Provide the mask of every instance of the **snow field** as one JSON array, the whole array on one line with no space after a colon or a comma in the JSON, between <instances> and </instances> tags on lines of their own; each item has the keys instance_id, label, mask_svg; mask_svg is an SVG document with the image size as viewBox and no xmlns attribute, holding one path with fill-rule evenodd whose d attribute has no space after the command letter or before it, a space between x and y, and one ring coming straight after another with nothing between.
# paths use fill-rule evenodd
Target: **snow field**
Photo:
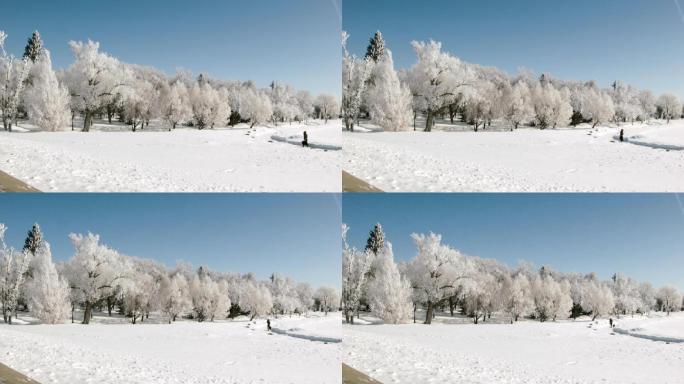
<instances>
[{"instance_id":1,"label":"snow field","mask_svg":"<svg viewBox=\"0 0 684 384\"><path fill-rule=\"evenodd\" d=\"M640 317L624 317L616 322L615 332L631 336L658 341L674 343L684 343L684 317L682 313L671 313L669 317L661 313L657 313L646 318Z\"/></svg>"},{"instance_id":2,"label":"snow field","mask_svg":"<svg viewBox=\"0 0 684 384\"><path fill-rule=\"evenodd\" d=\"M296 137L307 130L311 144L339 147L341 142L340 121L331 120L326 124L316 122L268 127L203 130L180 128L170 132L122 131L116 126L95 126L91 132L0 132L0 167L9 174L43 191L50 192L100 192L104 191L187 192L253 192L276 191L281 192L298 191L337 192L341 190L340 173L341 151L306 148L274 141L270 137L276 135Z\"/></svg>"},{"instance_id":3,"label":"snow field","mask_svg":"<svg viewBox=\"0 0 684 384\"><path fill-rule=\"evenodd\" d=\"M343 169L387 192L647 192L684 191L684 151L662 149L662 145L681 146L684 141L684 121L676 120L667 125L644 124L609 127L548 130L520 129L513 131L449 132L444 130L429 132L345 132L343 138ZM622 127L630 143L619 143L615 138Z\"/></svg>"},{"instance_id":4,"label":"snow field","mask_svg":"<svg viewBox=\"0 0 684 384\"><path fill-rule=\"evenodd\" d=\"M105 324L105 322L126 322L130 320L99 315L95 317L90 325L72 324L52 325L0 325L0 355L5 364L43 383L235 383L340 383L341 344L320 342L266 332L266 319L258 319L255 324L244 318L232 321L203 322L181 321L165 325L161 319L154 319L149 323L135 324ZM341 328L338 314L331 313L327 317L320 314L302 317L271 319L272 327L297 328L300 334L341 338Z\"/></svg>"},{"instance_id":5,"label":"snow field","mask_svg":"<svg viewBox=\"0 0 684 384\"><path fill-rule=\"evenodd\" d=\"M435 383L454 382L489 383L679 383L684 372L684 349L681 344L672 344L617 334L611 331L605 319L600 319L597 324L585 320L540 323L532 321L524 321L514 324L446 324L442 322L445 316L438 316L436 324L379 325L372 321L367 325L343 325L344 362L385 383ZM655 321L649 317L617 320L618 324L625 322L650 324L651 329L684 329L684 316L679 312L668 319Z\"/></svg>"}]
</instances>

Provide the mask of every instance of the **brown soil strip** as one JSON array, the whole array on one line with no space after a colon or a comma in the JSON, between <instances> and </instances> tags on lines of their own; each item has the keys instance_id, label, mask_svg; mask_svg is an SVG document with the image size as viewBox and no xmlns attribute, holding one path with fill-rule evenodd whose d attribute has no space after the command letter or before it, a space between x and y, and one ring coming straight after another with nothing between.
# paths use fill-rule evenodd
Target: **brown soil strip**
<instances>
[{"instance_id":1,"label":"brown soil strip","mask_svg":"<svg viewBox=\"0 0 684 384\"><path fill-rule=\"evenodd\" d=\"M343 170L342 173L342 182L343 192L369 193L379 193L383 191L356 177Z\"/></svg>"},{"instance_id":2,"label":"brown soil strip","mask_svg":"<svg viewBox=\"0 0 684 384\"><path fill-rule=\"evenodd\" d=\"M0 384L27 384L29 383L34 384L38 384L38 381L36 381L0 363Z\"/></svg>"},{"instance_id":3,"label":"brown soil strip","mask_svg":"<svg viewBox=\"0 0 684 384\"><path fill-rule=\"evenodd\" d=\"M27 184L22 181L15 178L0 170L0 192L40 192L39 190Z\"/></svg>"},{"instance_id":4,"label":"brown soil strip","mask_svg":"<svg viewBox=\"0 0 684 384\"><path fill-rule=\"evenodd\" d=\"M354 369L343 363L342 366L342 374L343 384L382 384L382 383Z\"/></svg>"}]
</instances>

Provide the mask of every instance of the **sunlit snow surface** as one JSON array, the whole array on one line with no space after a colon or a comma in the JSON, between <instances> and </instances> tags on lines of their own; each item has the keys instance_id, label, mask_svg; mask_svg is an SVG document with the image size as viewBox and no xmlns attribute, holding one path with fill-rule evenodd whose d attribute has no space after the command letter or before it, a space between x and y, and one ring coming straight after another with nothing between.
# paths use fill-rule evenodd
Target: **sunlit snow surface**
<instances>
[{"instance_id":1,"label":"sunlit snow surface","mask_svg":"<svg viewBox=\"0 0 684 384\"><path fill-rule=\"evenodd\" d=\"M502 319L499 324L463 324L467 319L451 319L447 314L438 317L433 325L416 324L396 325L380 325L369 323L343 327L344 343L344 362L387 384L398 383L535 383L574 383L578 384L601 383L681 383L684 372L684 344L658 341L620 334L611 330L605 318L593 324L588 318L544 323L530 321L508 324ZM639 316L616 319L617 329L632 329L643 328L642 333L664 335L684 341L684 313L674 313L669 317L659 313L647 317ZM462 324L447 324L452 321Z\"/></svg>"},{"instance_id":2,"label":"sunlit snow surface","mask_svg":"<svg viewBox=\"0 0 684 384\"><path fill-rule=\"evenodd\" d=\"M226 383L236 384L257 383L299 383L310 384L341 383L340 371L341 343L315 341L319 338L341 339L340 314L317 314L306 317L282 317L270 320L275 329L284 330L285 334L267 333L264 319L258 319L255 325L243 318L234 321L204 322L180 321L169 325L153 319L157 324L122 324L123 319L97 315L91 324L34 325L24 324L8 325L0 324L0 362L45 384L58 383ZM286 335L296 331L297 337ZM301 338L308 334L312 339Z\"/></svg>"},{"instance_id":3,"label":"sunlit snow surface","mask_svg":"<svg viewBox=\"0 0 684 384\"><path fill-rule=\"evenodd\" d=\"M143 131L131 132L128 126L97 124L88 134L78 131L56 132L36 132L20 127L13 132L0 132L0 169L13 176L43 191L78 192L136 191L153 192L210 192L214 191L237 192L341 192L340 166L341 160L341 124L339 120L332 120L325 124L321 121L288 124L250 129L244 124L235 127L199 130L185 127L169 132L153 126ZM296 143L301 141L305 130L313 148L304 148ZM280 142L279 138L286 138L289 142Z\"/></svg>"},{"instance_id":4,"label":"sunlit snow surface","mask_svg":"<svg viewBox=\"0 0 684 384\"><path fill-rule=\"evenodd\" d=\"M374 132L372 127L343 135L343 169L385 191L395 192L650 192L684 191L684 120L675 120L668 124L658 121L642 124L626 124L593 129L585 124L577 128L540 130L531 128L522 128L512 133L503 129L473 132L471 127L438 125L433 132L423 133L419 124L417 132ZM619 129L624 129L627 142L619 143Z\"/></svg>"}]
</instances>

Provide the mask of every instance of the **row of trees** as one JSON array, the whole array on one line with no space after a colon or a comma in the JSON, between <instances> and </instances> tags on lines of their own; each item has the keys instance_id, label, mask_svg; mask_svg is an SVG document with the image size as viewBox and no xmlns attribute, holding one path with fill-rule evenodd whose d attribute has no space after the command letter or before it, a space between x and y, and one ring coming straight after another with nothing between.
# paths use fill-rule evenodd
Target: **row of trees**
<instances>
[{"instance_id":1,"label":"row of trees","mask_svg":"<svg viewBox=\"0 0 684 384\"><path fill-rule=\"evenodd\" d=\"M561 273L546 267L536 270L526 263L512 269L494 260L467 256L441 242L441 235L431 234L412 234L417 253L413 259L399 264L394 262L391 244L385 240L381 225L377 224L371 231L365 250L359 250L349 246L346 235L348 228L343 225L343 282L342 303L346 321L351 324L361 309L367 308L386 323L399 323L409 321L412 311L414 322L417 308L421 307L426 309L425 323L430 324L438 309L449 310L453 317L456 308L477 323L489 319L494 312L502 312L508 315L512 324L523 316L543 321L588 315L595 319L602 316L644 314L654 310L669 312L681 310L684 305L681 292L671 284L657 290L648 282L639 282L617 273L609 281L601 281L595 274Z\"/></svg>"},{"instance_id":2,"label":"row of trees","mask_svg":"<svg viewBox=\"0 0 684 384\"><path fill-rule=\"evenodd\" d=\"M343 92L342 111L347 131L352 129L361 116L366 116L385 130L410 130L411 120L415 131L417 115L425 115L425 131L431 131L437 117L448 117L453 125L455 117L473 126L475 131L489 127L493 121L503 121L513 130L525 124L543 129L590 123L594 126L608 122L621 123L647 120L653 118L670 120L680 118L684 112L678 96L668 93L656 98L649 90L640 90L616 80L608 89L602 89L594 82L563 81L544 74L538 77L526 71L512 77L496 68L467 63L443 50L440 42L411 42L416 55L416 63L408 69L395 71L391 53L386 47L381 33L377 32L370 42L365 57L359 58L349 53L346 47L348 35L343 32Z\"/></svg>"},{"instance_id":3,"label":"row of trees","mask_svg":"<svg viewBox=\"0 0 684 384\"><path fill-rule=\"evenodd\" d=\"M307 91L299 91L288 85L274 81L267 89L259 89L253 82L223 81L200 75L196 78L187 72L180 72L171 77L154 68L124 63L100 50L99 42L69 42L75 61L69 68L56 72L52 68L49 51L44 48L39 33L35 32L29 40L23 58L19 60L4 50L5 33L0 30L0 80L0 110L5 130L9 130L20 116L28 117L33 124L47 131L74 129L74 119L78 114L83 117L82 131L89 131L96 117L106 118L111 125L113 117L130 125L133 131L144 128L154 119L163 120L170 131L180 124L192 125L200 129L249 122L251 127L268 122L276 124L281 122L304 121L311 118L329 119L338 116L339 107L335 96L322 94L315 98Z\"/></svg>"},{"instance_id":4,"label":"row of trees","mask_svg":"<svg viewBox=\"0 0 684 384\"><path fill-rule=\"evenodd\" d=\"M258 281L253 274L241 274L222 273L202 267L195 270L188 264L182 263L171 269L156 261L126 256L101 243L98 234L71 234L70 238L75 250L72 258L56 265L52 261L49 243L45 241L37 224L30 230L21 251L8 247L4 240L5 226L0 223L0 297L4 321L10 323L20 309L28 310L42 322L52 324L74 319L74 310L83 308L83 324L89 324L95 310L107 311L110 317L115 310L131 319L131 323L142 322L154 311L161 312L170 323L180 317L192 318L198 321L211 321L248 314L251 318L267 315L304 314L313 309L327 312L338 308L339 296L333 287L321 287L314 291L308 283L299 283L287 277L274 273L268 281Z\"/></svg>"}]
</instances>

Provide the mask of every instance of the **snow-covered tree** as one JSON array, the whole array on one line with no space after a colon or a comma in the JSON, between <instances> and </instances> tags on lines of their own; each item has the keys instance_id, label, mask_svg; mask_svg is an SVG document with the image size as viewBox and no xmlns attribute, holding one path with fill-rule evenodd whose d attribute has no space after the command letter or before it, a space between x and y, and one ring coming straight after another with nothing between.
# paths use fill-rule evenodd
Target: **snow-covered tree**
<instances>
[{"instance_id":1,"label":"snow-covered tree","mask_svg":"<svg viewBox=\"0 0 684 384\"><path fill-rule=\"evenodd\" d=\"M374 263L375 267L375 273L374 278L368 283L368 296L370 307L374 314L384 321L385 323L396 324L405 322L410 318L412 310L411 293L412 289L410 283L406 277L401 276L398 268L394 260L391 244L389 243L381 249Z\"/></svg>"},{"instance_id":2,"label":"snow-covered tree","mask_svg":"<svg viewBox=\"0 0 684 384\"><path fill-rule=\"evenodd\" d=\"M31 69L32 63L30 57L25 57L21 60L17 60L14 56L6 53L4 43L7 36L5 32L0 29L0 114L2 114L3 126L5 130L11 131L14 120L16 119L21 96L25 86L27 78Z\"/></svg>"},{"instance_id":3,"label":"snow-covered tree","mask_svg":"<svg viewBox=\"0 0 684 384\"><path fill-rule=\"evenodd\" d=\"M613 83L610 93L615 110L614 119L618 124L621 122L633 122L642 114L638 91L631 86L618 81Z\"/></svg>"},{"instance_id":4,"label":"snow-covered tree","mask_svg":"<svg viewBox=\"0 0 684 384\"><path fill-rule=\"evenodd\" d=\"M657 102L657 106L660 110L661 114L661 118L666 119L669 125L670 119L675 119L680 117L682 113L682 105L679 99L675 94L667 93L660 96Z\"/></svg>"},{"instance_id":5,"label":"snow-covered tree","mask_svg":"<svg viewBox=\"0 0 684 384\"><path fill-rule=\"evenodd\" d=\"M274 313L289 314L291 315L297 307L297 295L295 289L295 284L293 280L287 277L274 273L271 277L271 289L274 305Z\"/></svg>"},{"instance_id":6,"label":"snow-covered tree","mask_svg":"<svg viewBox=\"0 0 684 384\"><path fill-rule=\"evenodd\" d=\"M376 255L385 247L385 236L384 232L380 223L377 223L369 233L368 240L367 238L365 250L369 251Z\"/></svg>"},{"instance_id":7,"label":"snow-covered tree","mask_svg":"<svg viewBox=\"0 0 684 384\"><path fill-rule=\"evenodd\" d=\"M31 229L27 232L27 236L25 240L23 250L28 251L31 255L35 255L37 250L44 244L43 234L38 223L34 223Z\"/></svg>"},{"instance_id":8,"label":"snow-covered tree","mask_svg":"<svg viewBox=\"0 0 684 384\"><path fill-rule=\"evenodd\" d=\"M207 82L200 84L196 84L190 92L190 102L192 109L194 123L200 129L207 127L213 128L216 124L226 124L231 111L228 101L228 95L226 89L216 90Z\"/></svg>"},{"instance_id":9,"label":"snow-covered tree","mask_svg":"<svg viewBox=\"0 0 684 384\"><path fill-rule=\"evenodd\" d=\"M441 43L433 41L427 43L414 41L412 45L417 57L417 62L407 71L407 78L409 86L413 95L422 99L426 115L426 122L425 131L431 131L435 116L441 112L455 101L458 96L471 81L473 76L467 65L448 53L442 51Z\"/></svg>"},{"instance_id":10,"label":"snow-covered tree","mask_svg":"<svg viewBox=\"0 0 684 384\"><path fill-rule=\"evenodd\" d=\"M347 46L347 42L349 35L343 31L342 34L343 59L342 66L342 95L341 110L346 130L352 131L359 114L362 103L362 99L374 64L372 57L366 57L361 59L349 53ZM327 100L319 99L317 105L326 100L329 104L328 114L332 114L333 110L331 95L327 95ZM340 106L334 105L336 111ZM323 110L320 104L321 114ZM324 117L327 122L328 117Z\"/></svg>"},{"instance_id":11,"label":"snow-covered tree","mask_svg":"<svg viewBox=\"0 0 684 384\"><path fill-rule=\"evenodd\" d=\"M313 297L314 293L312 287L307 283L299 283L295 288L296 293L298 301L297 302L297 311L301 314L306 314L313 305L314 301Z\"/></svg>"},{"instance_id":12,"label":"snow-covered tree","mask_svg":"<svg viewBox=\"0 0 684 384\"><path fill-rule=\"evenodd\" d=\"M27 90L24 98L28 109L29 118L33 124L47 131L53 131L64 130L69 127L70 113L70 96L67 88L59 83L56 75L52 68L49 51L43 49L42 52L35 60L35 64L32 70L32 84Z\"/></svg>"},{"instance_id":13,"label":"snow-covered tree","mask_svg":"<svg viewBox=\"0 0 684 384\"><path fill-rule=\"evenodd\" d=\"M21 252L16 251L15 249L7 246L5 242L5 233L6 229L5 225L0 223L0 304L2 305L3 317L4 322L11 324L15 314L22 286L25 280L31 257L31 255L28 250Z\"/></svg>"},{"instance_id":14,"label":"snow-covered tree","mask_svg":"<svg viewBox=\"0 0 684 384\"><path fill-rule=\"evenodd\" d=\"M640 301L641 301L638 284L634 280L619 273L617 273L612 276L611 287L615 302L615 313L618 317L623 314L631 313L633 315L638 310L641 305Z\"/></svg>"},{"instance_id":15,"label":"snow-covered tree","mask_svg":"<svg viewBox=\"0 0 684 384\"><path fill-rule=\"evenodd\" d=\"M52 260L49 243L45 242L40 242L34 253L34 257L31 263L32 269L32 277L27 283L27 294L31 311L41 322L51 324L62 323L68 318L70 310L70 289L67 281L59 276L56 268Z\"/></svg>"},{"instance_id":16,"label":"snow-covered tree","mask_svg":"<svg viewBox=\"0 0 684 384\"><path fill-rule=\"evenodd\" d=\"M600 124L610 121L615 116L615 108L612 100L609 94L596 89L589 89L585 95L585 99L581 111L582 116L592 122L594 127Z\"/></svg>"},{"instance_id":17,"label":"snow-covered tree","mask_svg":"<svg viewBox=\"0 0 684 384\"><path fill-rule=\"evenodd\" d=\"M385 44L384 40L380 31L376 31L374 35L370 40L367 49L365 57L367 57L377 63L382 59L385 53Z\"/></svg>"},{"instance_id":18,"label":"snow-covered tree","mask_svg":"<svg viewBox=\"0 0 684 384\"><path fill-rule=\"evenodd\" d=\"M190 98L188 90L186 86L183 82L176 82L169 86L166 82L161 87L159 104L161 117L169 126L169 130L175 129L178 124L191 119L192 117L192 110L190 104Z\"/></svg>"},{"instance_id":19,"label":"snow-covered tree","mask_svg":"<svg viewBox=\"0 0 684 384\"><path fill-rule=\"evenodd\" d=\"M273 109L271 101L267 94L253 89L246 89L241 98L240 110L239 112L241 117L250 121L250 129L257 125L262 124L269 120L273 114Z\"/></svg>"},{"instance_id":20,"label":"snow-covered tree","mask_svg":"<svg viewBox=\"0 0 684 384\"><path fill-rule=\"evenodd\" d=\"M592 316L592 321L599 317L611 314L615 306L615 303L612 291L607 285L596 282L591 282L585 288L581 303L582 307L585 311L591 312Z\"/></svg>"},{"instance_id":21,"label":"snow-covered tree","mask_svg":"<svg viewBox=\"0 0 684 384\"><path fill-rule=\"evenodd\" d=\"M467 276L466 261L462 254L448 246L441 243L441 235L430 233L429 235L415 234L411 236L417 248L417 255L408 262L406 272L413 289L421 292L427 307L425 324L431 324L435 308L450 297L458 282Z\"/></svg>"},{"instance_id":22,"label":"snow-covered tree","mask_svg":"<svg viewBox=\"0 0 684 384\"><path fill-rule=\"evenodd\" d=\"M481 318L486 318L487 311L487 307L492 304L494 289L496 282L494 276L484 271L476 271L472 273L471 278L464 282L463 293L464 297L463 304L465 310L468 315L473 318L474 324L478 324Z\"/></svg>"},{"instance_id":23,"label":"snow-covered tree","mask_svg":"<svg viewBox=\"0 0 684 384\"><path fill-rule=\"evenodd\" d=\"M252 320L257 317L265 315L269 313L273 307L273 299L270 291L267 286L254 281L247 281L241 296L239 304L241 308L249 312L251 321Z\"/></svg>"},{"instance_id":24,"label":"snow-covered tree","mask_svg":"<svg viewBox=\"0 0 684 384\"><path fill-rule=\"evenodd\" d=\"M638 290L640 299L640 304L639 311L643 314L647 314L656 307L657 300L656 297L656 292L652 285L647 282L639 284Z\"/></svg>"},{"instance_id":25,"label":"snow-covered tree","mask_svg":"<svg viewBox=\"0 0 684 384\"><path fill-rule=\"evenodd\" d=\"M373 74L373 85L368 92L368 99L370 114L372 121L385 130L392 131L399 131L406 130L410 127L412 119L412 94L408 87L400 82L397 72L395 71L391 52L388 51L382 55L374 69Z\"/></svg>"},{"instance_id":26,"label":"snow-covered tree","mask_svg":"<svg viewBox=\"0 0 684 384\"><path fill-rule=\"evenodd\" d=\"M316 98L314 103L315 107L319 110L320 116L327 123L329 119L334 119L337 115L339 110L339 106L337 100L335 96L328 94L321 94Z\"/></svg>"},{"instance_id":27,"label":"snow-covered tree","mask_svg":"<svg viewBox=\"0 0 684 384\"><path fill-rule=\"evenodd\" d=\"M231 301L228 295L228 285L225 280L221 280L218 282L213 282L210 287L210 303L208 311L209 319L213 322L217 318L224 319L227 315L231 305Z\"/></svg>"},{"instance_id":28,"label":"snow-covered tree","mask_svg":"<svg viewBox=\"0 0 684 384\"><path fill-rule=\"evenodd\" d=\"M65 264L65 272L71 288L78 291L85 307L84 311L83 324L89 324L92 314L92 310L114 290L121 284L126 277L128 271L118 252L108 246L101 244L99 235L88 233L87 235L77 234L70 234L70 238L75 250L73 257Z\"/></svg>"},{"instance_id":29,"label":"snow-covered tree","mask_svg":"<svg viewBox=\"0 0 684 384\"><path fill-rule=\"evenodd\" d=\"M502 283L502 301L503 308L511 317L511 322L518 321L519 317L531 313L534 309L534 303L531 286L529 280L525 274L518 274L512 278L508 275L505 275Z\"/></svg>"},{"instance_id":30,"label":"snow-covered tree","mask_svg":"<svg viewBox=\"0 0 684 384\"><path fill-rule=\"evenodd\" d=\"M196 319L200 322L207 320L213 321L215 317L226 313L230 305L230 301L227 295L228 290L227 285L223 284L219 285L207 274L196 274L190 284L190 293L194 315Z\"/></svg>"},{"instance_id":31,"label":"snow-covered tree","mask_svg":"<svg viewBox=\"0 0 684 384\"><path fill-rule=\"evenodd\" d=\"M644 90L639 93L637 97L640 108L641 113L639 117L642 121L646 121L654 116L657 110L656 105L656 101L655 97L652 92L647 90Z\"/></svg>"},{"instance_id":32,"label":"snow-covered tree","mask_svg":"<svg viewBox=\"0 0 684 384\"><path fill-rule=\"evenodd\" d=\"M570 94L566 87L564 93L555 88L551 82L539 82L532 90L532 97L535 114L535 125L542 129L551 127L564 126L568 124L573 112L570 103Z\"/></svg>"},{"instance_id":33,"label":"snow-covered tree","mask_svg":"<svg viewBox=\"0 0 684 384\"><path fill-rule=\"evenodd\" d=\"M270 96L273 108L272 120L276 126L278 122L291 122L296 116L300 115L299 108L299 104L297 99L295 96L295 91L291 86L277 82L273 82L270 89Z\"/></svg>"},{"instance_id":34,"label":"snow-covered tree","mask_svg":"<svg viewBox=\"0 0 684 384\"><path fill-rule=\"evenodd\" d=\"M88 131L92 125L94 114L109 103L126 84L128 80L129 74L118 60L105 53L99 52L99 43L90 40L86 43L70 41L69 45L75 57L75 62L66 70L65 79L72 97L73 108L83 113L84 117L83 131Z\"/></svg>"},{"instance_id":35,"label":"snow-covered tree","mask_svg":"<svg viewBox=\"0 0 684 384\"><path fill-rule=\"evenodd\" d=\"M349 228L343 223L342 228L343 251L342 270L342 304L346 322L353 324L354 318L358 311L364 288L368 277L368 273L373 259L373 253L368 250L362 252L348 245L347 234Z\"/></svg>"},{"instance_id":36,"label":"snow-covered tree","mask_svg":"<svg viewBox=\"0 0 684 384\"><path fill-rule=\"evenodd\" d=\"M154 277L148 273L139 270L130 274L123 287L123 305L126 315L130 316L132 324L136 324L139 317L143 322L145 315L155 296L155 284Z\"/></svg>"},{"instance_id":37,"label":"snow-covered tree","mask_svg":"<svg viewBox=\"0 0 684 384\"><path fill-rule=\"evenodd\" d=\"M540 275L535 277L532 281L533 292L535 305L536 316L541 322L551 319L555 321L558 318L564 318L568 316L573 304L570 294L570 284L565 280L558 282L550 275Z\"/></svg>"},{"instance_id":38,"label":"snow-covered tree","mask_svg":"<svg viewBox=\"0 0 684 384\"><path fill-rule=\"evenodd\" d=\"M296 102L297 100L299 114L298 119L302 121L306 121L309 117L313 115L314 111L314 100L310 92L305 90L297 91L296 98Z\"/></svg>"},{"instance_id":39,"label":"snow-covered tree","mask_svg":"<svg viewBox=\"0 0 684 384\"><path fill-rule=\"evenodd\" d=\"M317 289L314 296L319 302L321 307L320 310L325 312L326 316L330 311L334 311L338 306L340 298L337 291L332 287L326 286L322 286Z\"/></svg>"},{"instance_id":40,"label":"snow-covered tree","mask_svg":"<svg viewBox=\"0 0 684 384\"><path fill-rule=\"evenodd\" d=\"M529 86L524 82L520 81L511 86L506 86L503 91L502 99L503 111L503 117L514 129L518 128L520 124L531 121L534 117L534 109L532 104Z\"/></svg>"},{"instance_id":41,"label":"snow-covered tree","mask_svg":"<svg viewBox=\"0 0 684 384\"><path fill-rule=\"evenodd\" d=\"M173 321L175 321L178 316L191 309L190 289L187 280L183 274L175 274L171 277L163 275L160 283L159 298L160 309L165 316L167 316L169 324Z\"/></svg>"},{"instance_id":42,"label":"snow-covered tree","mask_svg":"<svg viewBox=\"0 0 684 384\"><path fill-rule=\"evenodd\" d=\"M34 31L32 35L28 40L25 48L23 57L31 60L32 62L36 62L37 58L43 53L43 45L39 31Z\"/></svg>"},{"instance_id":43,"label":"snow-covered tree","mask_svg":"<svg viewBox=\"0 0 684 384\"><path fill-rule=\"evenodd\" d=\"M658 300L661 302L661 310L667 312L668 317L671 312L676 312L682 309L682 295L679 290L675 287L671 285L667 285L659 289L657 296Z\"/></svg>"},{"instance_id":44,"label":"snow-covered tree","mask_svg":"<svg viewBox=\"0 0 684 384\"><path fill-rule=\"evenodd\" d=\"M153 101L151 97L154 93L154 85L143 79L134 79L136 80L131 80L129 85L123 93L123 114L127 123L132 125L132 131L135 132L138 127L143 130L147 115Z\"/></svg>"},{"instance_id":45,"label":"snow-covered tree","mask_svg":"<svg viewBox=\"0 0 684 384\"><path fill-rule=\"evenodd\" d=\"M494 86L494 84L488 82L480 81L471 90L465 98L464 116L467 122L473 125L476 133L481 125L485 128L488 119L488 115L492 108L492 103L491 92Z\"/></svg>"}]
</instances>

